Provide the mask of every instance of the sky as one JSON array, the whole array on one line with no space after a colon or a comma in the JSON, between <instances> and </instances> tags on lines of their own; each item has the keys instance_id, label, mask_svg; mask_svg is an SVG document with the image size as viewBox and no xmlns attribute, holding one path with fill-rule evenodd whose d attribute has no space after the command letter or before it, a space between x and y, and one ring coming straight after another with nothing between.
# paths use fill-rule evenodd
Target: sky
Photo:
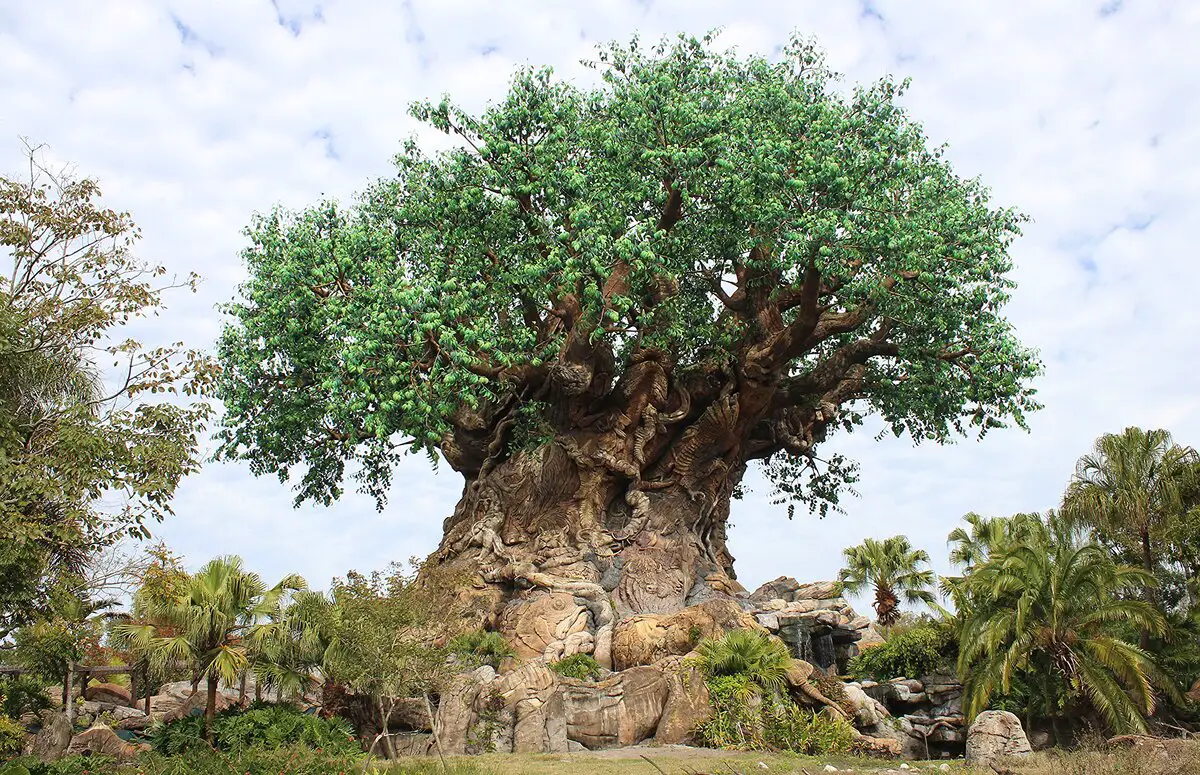
<instances>
[{"instance_id":1,"label":"sky","mask_svg":"<svg viewBox=\"0 0 1200 775\"><path fill-rule=\"evenodd\" d=\"M1007 430L941 447L861 430L830 445L861 463L860 496L823 520L770 504L770 486L752 473L748 497L734 504L730 542L740 580L749 588L783 574L805 581L833 578L841 566L841 550L866 538L904 533L946 571L946 535L967 511L998 515L1055 508L1078 460L1098 435L1131 425L1168 428L1181 443L1200 445L1200 270L1193 224L1200 221L1200 3L1149 0L912 2L636 0L460 2L449 0L209 0L182 1L0 0L0 174L21 171L24 138L47 145L47 157L100 180L108 206L130 211L144 232L139 255L180 275L194 270L206 278L198 294L169 296L167 313L141 332L152 340L210 347L224 322L216 306L233 298L245 274L239 255L250 216L275 206L301 207L326 196L344 200L391 170L390 161L410 135L429 145L443 142L406 115L410 102L448 95L470 110L500 99L515 67L550 64L563 79L591 78L578 62L592 57L598 43L722 29L720 44L773 57L793 32L815 37L848 88L889 74L913 79L904 102L964 177L981 177L999 205L1015 205L1033 218L1012 250L1017 286L1008 314L1023 341L1039 350L1046 370L1036 384L1045 409L1030 419L1030 431ZM461 481L446 465L435 474L422 456L402 463L386 510L351 492L333 507L293 506L290 487L273 478L254 479L243 464L208 464L179 487L172 517L154 530L194 568L217 554L237 553L270 581L296 571L320 588L349 569L370 570L432 551L460 493Z\"/></svg>"}]
</instances>

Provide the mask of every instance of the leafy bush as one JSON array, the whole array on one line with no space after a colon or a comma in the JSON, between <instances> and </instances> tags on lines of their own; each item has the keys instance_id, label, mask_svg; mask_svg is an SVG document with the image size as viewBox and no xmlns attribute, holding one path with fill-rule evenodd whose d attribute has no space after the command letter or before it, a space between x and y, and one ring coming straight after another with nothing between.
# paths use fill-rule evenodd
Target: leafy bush
<instances>
[{"instance_id":1,"label":"leafy bush","mask_svg":"<svg viewBox=\"0 0 1200 775\"><path fill-rule=\"evenodd\" d=\"M0 713L16 719L25 713L37 713L52 706L46 694L42 683L32 676L18 675L6 679L0 682L0 695L4 699L0 703Z\"/></svg>"},{"instance_id":2,"label":"leafy bush","mask_svg":"<svg viewBox=\"0 0 1200 775\"><path fill-rule=\"evenodd\" d=\"M791 702L769 703L764 709L763 740L769 748L789 751L809 755L847 754L854 752L856 745L855 731L848 721L802 708Z\"/></svg>"},{"instance_id":3,"label":"leafy bush","mask_svg":"<svg viewBox=\"0 0 1200 775\"><path fill-rule=\"evenodd\" d=\"M467 662L475 666L487 664L497 669L501 661L506 658L515 656L515 652L499 632L480 630L453 637L449 644L449 650Z\"/></svg>"},{"instance_id":4,"label":"leafy bush","mask_svg":"<svg viewBox=\"0 0 1200 775\"><path fill-rule=\"evenodd\" d=\"M560 675L581 680L599 680L602 674L602 668L592 655L588 654L578 653L550 664L551 669Z\"/></svg>"},{"instance_id":5,"label":"leafy bush","mask_svg":"<svg viewBox=\"0 0 1200 775\"><path fill-rule=\"evenodd\" d=\"M213 724L213 737L216 747L222 751L242 752L252 749L277 749L289 746L309 747L332 753L358 754L360 750L348 722L340 718L327 719L304 713L290 705L264 704L253 705L245 711L231 709L217 714ZM167 754L191 753L208 748L203 732L203 717L190 716L151 728L149 738L155 751Z\"/></svg>"},{"instance_id":6,"label":"leafy bush","mask_svg":"<svg viewBox=\"0 0 1200 775\"><path fill-rule=\"evenodd\" d=\"M693 661L704 675L710 678L721 676L744 676L761 688L772 693L782 691L785 685L785 677L792 663L791 655L783 643L760 632L738 629L726 633L722 638L703 642L697 649L698 655Z\"/></svg>"},{"instance_id":7,"label":"leafy bush","mask_svg":"<svg viewBox=\"0 0 1200 775\"><path fill-rule=\"evenodd\" d=\"M832 718L798 706L787 696L772 695L764 696L746 674L711 677L706 681L714 714L695 729L698 741L709 747L739 750L785 750L811 755L845 754L855 751L855 736L853 728L845 720Z\"/></svg>"},{"instance_id":8,"label":"leafy bush","mask_svg":"<svg viewBox=\"0 0 1200 775\"><path fill-rule=\"evenodd\" d=\"M25 729L20 723L4 715L0 715L0 758L6 758L14 756L20 753L25 741Z\"/></svg>"},{"instance_id":9,"label":"leafy bush","mask_svg":"<svg viewBox=\"0 0 1200 775\"><path fill-rule=\"evenodd\" d=\"M953 665L957 652L957 642L950 627L937 623L928 623L896 634L884 643L867 649L850 661L848 669L856 678L883 681L899 677L916 678Z\"/></svg>"}]
</instances>

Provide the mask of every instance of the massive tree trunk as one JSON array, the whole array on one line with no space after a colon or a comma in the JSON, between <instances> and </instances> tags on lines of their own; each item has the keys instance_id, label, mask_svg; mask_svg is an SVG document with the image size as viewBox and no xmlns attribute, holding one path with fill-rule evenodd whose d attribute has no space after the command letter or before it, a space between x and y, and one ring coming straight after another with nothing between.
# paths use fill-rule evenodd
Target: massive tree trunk
<instances>
[{"instance_id":1,"label":"massive tree trunk","mask_svg":"<svg viewBox=\"0 0 1200 775\"><path fill-rule=\"evenodd\" d=\"M445 526L445 535L431 565L470 577L471 615L505 634L521 657L540 655L556 658L579 652L592 653L601 664L609 665L614 623L634 614L668 614L711 597L740 592L725 541L731 495L746 468L737 394L723 393L696 407L688 394L668 402L661 369L649 390L625 390L626 398L584 430L553 435L532 447L470 463L463 444L444 444L451 462L468 477L463 495Z\"/></svg>"}]
</instances>

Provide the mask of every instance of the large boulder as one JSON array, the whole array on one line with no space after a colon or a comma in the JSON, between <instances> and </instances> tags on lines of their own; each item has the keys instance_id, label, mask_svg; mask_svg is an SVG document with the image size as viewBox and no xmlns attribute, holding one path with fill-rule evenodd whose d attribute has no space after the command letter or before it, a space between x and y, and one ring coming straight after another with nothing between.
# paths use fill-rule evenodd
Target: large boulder
<instances>
[{"instance_id":1,"label":"large boulder","mask_svg":"<svg viewBox=\"0 0 1200 775\"><path fill-rule=\"evenodd\" d=\"M655 741L661 745L689 744L693 742L696 728L712 716L713 711L707 686L700 671L693 666L685 665L678 657L664 660L664 670L668 684L668 696L655 735Z\"/></svg>"},{"instance_id":2,"label":"large boulder","mask_svg":"<svg viewBox=\"0 0 1200 775\"><path fill-rule=\"evenodd\" d=\"M612 642L613 670L623 670L633 667L651 665L669 656L687 654L702 640L722 637L728 630L745 629L765 631L752 614L744 612L735 601L725 598L714 598L671 614L646 614L630 617L617 623Z\"/></svg>"},{"instance_id":3,"label":"large boulder","mask_svg":"<svg viewBox=\"0 0 1200 775\"><path fill-rule=\"evenodd\" d=\"M88 701L128 707L133 705L133 699L128 688L113 683L101 683L86 687L84 691L84 699Z\"/></svg>"},{"instance_id":4,"label":"large boulder","mask_svg":"<svg viewBox=\"0 0 1200 775\"><path fill-rule=\"evenodd\" d=\"M568 738L582 744L589 749L598 749L634 745L653 736L664 711L669 692L668 682L662 670L652 666L639 666L624 671L597 682L564 679L562 693Z\"/></svg>"},{"instance_id":5,"label":"large boulder","mask_svg":"<svg viewBox=\"0 0 1200 775\"><path fill-rule=\"evenodd\" d=\"M496 673L490 666L484 665L469 673L457 676L442 694L434 723L435 730L444 755L464 755L467 751L468 739L475 716L475 704L484 688L496 679Z\"/></svg>"},{"instance_id":6,"label":"large boulder","mask_svg":"<svg viewBox=\"0 0 1200 775\"><path fill-rule=\"evenodd\" d=\"M123 740L108 726L101 724L96 724L72 738L66 751L66 755L103 756L111 757L121 761L129 761L135 758L144 749L140 746L127 743Z\"/></svg>"},{"instance_id":7,"label":"large boulder","mask_svg":"<svg viewBox=\"0 0 1200 775\"><path fill-rule=\"evenodd\" d=\"M966 744L966 757L968 761L984 764L1003 757L1029 755L1032 749L1018 717L1011 712L991 710L980 713L971 724L968 730Z\"/></svg>"},{"instance_id":8,"label":"large boulder","mask_svg":"<svg viewBox=\"0 0 1200 775\"><path fill-rule=\"evenodd\" d=\"M192 715L202 715L205 711L207 704L207 694L202 686L200 690L189 696L176 706L162 714L160 718L164 723L180 719ZM220 712L236 705L236 698L230 698L226 693L218 692L216 696L215 712ZM152 713L155 711L152 697Z\"/></svg>"},{"instance_id":9,"label":"large boulder","mask_svg":"<svg viewBox=\"0 0 1200 775\"><path fill-rule=\"evenodd\" d=\"M44 711L41 716L42 722L42 727L35 737L32 746L31 754L43 762L49 763L62 757L70 744L73 734L73 729L71 723L63 712Z\"/></svg>"}]
</instances>

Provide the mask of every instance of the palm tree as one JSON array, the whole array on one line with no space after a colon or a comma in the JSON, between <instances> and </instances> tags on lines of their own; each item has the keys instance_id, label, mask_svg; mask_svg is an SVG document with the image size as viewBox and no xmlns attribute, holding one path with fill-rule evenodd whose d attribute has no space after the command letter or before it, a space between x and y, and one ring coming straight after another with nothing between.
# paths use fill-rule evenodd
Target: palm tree
<instances>
[{"instance_id":1,"label":"palm tree","mask_svg":"<svg viewBox=\"0 0 1200 775\"><path fill-rule=\"evenodd\" d=\"M983 710L996 690L1008 694L1019 680L1039 694L1053 717L1053 697L1086 698L1116 732L1145 730L1144 716L1154 712L1155 700L1152 685L1175 692L1146 651L1120 638L1113 628L1128 624L1161 633L1166 621L1154 607L1141 600L1121 595L1151 582L1150 576L1140 569L1118 564L1109 553L1067 521L1052 513L1044 520L1026 523L1022 539L1003 546L966 576L959 589L968 603L960 613L958 673L966 678L965 699L968 718Z\"/></svg>"},{"instance_id":2,"label":"palm tree","mask_svg":"<svg viewBox=\"0 0 1200 775\"><path fill-rule=\"evenodd\" d=\"M900 595L909 603L923 602L933 605L934 597L928 590L934 582L934 573L928 568L929 556L924 550L914 550L906 536L894 536L883 540L868 538L861 544L843 550L847 565L839 574L839 582L843 590L854 594L861 593L869 587L873 588L875 597L874 606L880 625L893 625L900 617Z\"/></svg>"},{"instance_id":3,"label":"palm tree","mask_svg":"<svg viewBox=\"0 0 1200 775\"><path fill-rule=\"evenodd\" d=\"M722 638L702 642L696 650L695 664L707 677L730 676L742 676L760 689L772 695L781 693L786 685L786 676L793 663L791 655L784 643L761 632L745 629L729 630Z\"/></svg>"},{"instance_id":4,"label":"palm tree","mask_svg":"<svg viewBox=\"0 0 1200 775\"><path fill-rule=\"evenodd\" d=\"M959 525L947 536L947 543L950 548L949 557L951 564L962 568L962 576L943 576L938 580L942 594L953 599L960 608L963 603L958 591L964 578L976 567L984 563L994 553L1004 548L1008 543L1020 539L1026 526L1031 522L1041 522L1040 514L1019 513L1010 517L987 517L971 512L963 517L966 526Z\"/></svg>"},{"instance_id":5,"label":"palm tree","mask_svg":"<svg viewBox=\"0 0 1200 775\"><path fill-rule=\"evenodd\" d=\"M1081 458L1063 500L1062 513L1071 522L1094 529L1101 537L1112 541L1140 556L1148 581L1142 590L1145 601L1158 608L1158 601L1151 580L1156 568L1155 545L1164 530L1187 511L1187 494L1195 487L1198 474L1197 454L1194 449L1175 444L1169 432L1128 427L1120 434L1107 434L1096 440L1093 452ZM1146 649L1149 641L1149 631L1143 631L1141 646Z\"/></svg>"},{"instance_id":6,"label":"palm tree","mask_svg":"<svg viewBox=\"0 0 1200 775\"><path fill-rule=\"evenodd\" d=\"M300 576L290 575L268 589L259 575L245 570L239 557L227 556L214 559L189 578L178 593L161 599L138 599L138 607L147 614L147 623L118 625L117 634L132 649L164 667L181 661L192 664L198 676L206 679L205 730L210 735L219 680L231 686L251 665L252 658L263 651L273 635L281 630L276 622L284 599L292 592L304 590L306 585Z\"/></svg>"}]
</instances>

